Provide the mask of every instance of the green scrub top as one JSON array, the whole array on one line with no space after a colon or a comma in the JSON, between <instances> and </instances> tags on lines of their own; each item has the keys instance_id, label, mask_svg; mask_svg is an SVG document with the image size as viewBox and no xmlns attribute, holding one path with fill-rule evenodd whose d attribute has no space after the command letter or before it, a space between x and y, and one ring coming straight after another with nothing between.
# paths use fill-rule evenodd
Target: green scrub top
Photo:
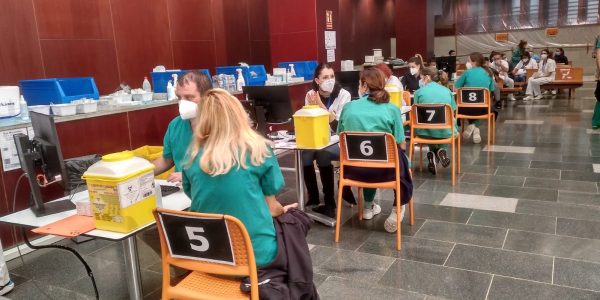
<instances>
[{"instance_id":1,"label":"green scrub top","mask_svg":"<svg viewBox=\"0 0 600 300\"><path fill-rule=\"evenodd\" d=\"M164 137L163 144L163 158L173 160L176 172L182 172L182 166L186 163L185 159L187 150L193 135L193 131L189 120L183 120L179 115L170 122Z\"/></svg>"},{"instance_id":2,"label":"green scrub top","mask_svg":"<svg viewBox=\"0 0 600 300\"><path fill-rule=\"evenodd\" d=\"M456 104L452 92L447 88L435 82L430 82L415 92L414 97L414 104L449 104L452 108L453 114L456 109ZM415 129L415 134L419 136L425 136L435 138L447 138L451 137L452 133L450 129ZM455 134L458 132L457 121L454 118Z\"/></svg>"},{"instance_id":3,"label":"green scrub top","mask_svg":"<svg viewBox=\"0 0 600 300\"><path fill-rule=\"evenodd\" d=\"M264 196L275 196L284 186L284 179L276 158L273 152L261 165L253 166L249 156L247 160L247 169L234 167L225 175L212 176L206 173L200 168L199 163L202 152L201 150L190 166L185 166L182 173L183 188L186 195L192 199L190 210L195 212L225 214L234 216L243 223L251 238L257 265L263 267L269 264L275 259L277 252L277 243L274 222Z\"/></svg>"},{"instance_id":4,"label":"green scrub top","mask_svg":"<svg viewBox=\"0 0 600 300\"><path fill-rule=\"evenodd\" d=\"M350 131L375 132L385 132L393 135L397 143L405 142L405 138L400 109L392 103L376 103L368 99L366 95L358 99L353 101L345 105L338 124L337 132Z\"/></svg>"},{"instance_id":5,"label":"green scrub top","mask_svg":"<svg viewBox=\"0 0 600 300\"><path fill-rule=\"evenodd\" d=\"M454 85L456 88L469 87L487 88L492 93L495 89L495 83L493 79L489 75L486 70L481 67L473 67L473 68L466 70L459 78Z\"/></svg>"}]
</instances>

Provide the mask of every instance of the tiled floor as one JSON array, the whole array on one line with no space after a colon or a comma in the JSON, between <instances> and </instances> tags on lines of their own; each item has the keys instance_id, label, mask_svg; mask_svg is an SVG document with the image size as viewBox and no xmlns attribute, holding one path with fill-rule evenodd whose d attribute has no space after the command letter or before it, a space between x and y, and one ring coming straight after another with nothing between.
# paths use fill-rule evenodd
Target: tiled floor
<instances>
[{"instance_id":1,"label":"tiled floor","mask_svg":"<svg viewBox=\"0 0 600 300\"><path fill-rule=\"evenodd\" d=\"M450 184L450 169L442 170L435 176L416 170L414 176L415 225L411 226L405 222L402 227L402 251L396 251L394 235L385 232L382 225L391 208L392 193L388 190L377 193L383 212L372 220L359 222L355 216L356 208L344 207L340 244L333 241L333 229L315 224L309 234L316 283L323 299L600 299L600 194L598 189L600 157L600 132L590 130L593 85L585 84L586 89L578 90L575 99L567 100L564 94L531 103L511 102L502 111L497 124L496 145L484 152L486 137L480 145L464 142L461 155L462 164L456 187ZM24 257L25 265L19 260L9 262L10 272L17 285L8 297L14 299L29 299L49 297L56 299L90 299L93 294L90 282L80 264L68 254L53 250L35 252ZM81 252L92 268L98 283L101 299L128 299L122 252L120 244L96 240L77 245L67 240L61 243L72 245ZM151 247L157 247L156 236L150 232L138 235L145 299L160 299L160 258ZM286 203L295 201L295 185L292 171L284 173L288 185L278 198ZM293 167L291 154L280 158L281 166Z\"/></svg>"}]
</instances>

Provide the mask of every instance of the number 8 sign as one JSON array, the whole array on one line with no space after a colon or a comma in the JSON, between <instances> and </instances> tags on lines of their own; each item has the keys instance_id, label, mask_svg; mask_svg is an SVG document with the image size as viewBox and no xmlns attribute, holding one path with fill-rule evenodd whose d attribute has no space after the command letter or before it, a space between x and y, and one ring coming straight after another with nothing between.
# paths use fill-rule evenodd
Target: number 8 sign
<instances>
[{"instance_id":1,"label":"number 8 sign","mask_svg":"<svg viewBox=\"0 0 600 300\"><path fill-rule=\"evenodd\" d=\"M485 102L484 99L484 91L482 90L476 90L462 89L461 92L462 103L469 104L469 103L476 104L481 104Z\"/></svg>"}]
</instances>

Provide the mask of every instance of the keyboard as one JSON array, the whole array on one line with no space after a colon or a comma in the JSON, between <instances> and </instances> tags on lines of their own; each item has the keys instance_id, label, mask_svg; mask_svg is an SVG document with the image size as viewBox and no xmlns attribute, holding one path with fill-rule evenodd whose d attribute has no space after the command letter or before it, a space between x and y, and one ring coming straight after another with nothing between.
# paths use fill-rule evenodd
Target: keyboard
<instances>
[{"instance_id":1,"label":"keyboard","mask_svg":"<svg viewBox=\"0 0 600 300\"><path fill-rule=\"evenodd\" d=\"M174 193L178 192L180 189L180 188L176 186L166 185L160 185L161 193L162 197L165 197Z\"/></svg>"}]
</instances>

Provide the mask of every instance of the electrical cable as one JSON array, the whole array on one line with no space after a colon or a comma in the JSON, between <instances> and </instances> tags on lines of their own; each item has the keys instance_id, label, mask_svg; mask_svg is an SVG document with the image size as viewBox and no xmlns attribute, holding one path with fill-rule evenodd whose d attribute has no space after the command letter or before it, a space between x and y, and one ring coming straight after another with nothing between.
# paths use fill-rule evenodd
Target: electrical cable
<instances>
[{"instance_id":1,"label":"electrical cable","mask_svg":"<svg viewBox=\"0 0 600 300\"><path fill-rule=\"evenodd\" d=\"M69 247L60 245L54 245L36 246L32 245L28 239L26 231L24 227L21 227L24 243L30 248L35 250L53 248L68 251L75 255L84 266L92 282L96 299L99 299L99 294L96 282L93 273L91 269L87 263L79 253L75 250ZM18 178L13 195L13 204L12 211L15 211L17 193L19 186L19 184L23 177L28 175L24 173ZM53 299L43 291L35 282L35 280L31 280L34 284L45 296L51 299ZM19 256L23 265L25 265L25 262L21 253L19 246L17 244L17 249L19 253ZM16 235L15 228L13 225L13 238L16 243ZM73 197L74 193L72 193L69 199L70 201ZM75 190L79 187L77 186Z\"/></svg>"}]
</instances>

